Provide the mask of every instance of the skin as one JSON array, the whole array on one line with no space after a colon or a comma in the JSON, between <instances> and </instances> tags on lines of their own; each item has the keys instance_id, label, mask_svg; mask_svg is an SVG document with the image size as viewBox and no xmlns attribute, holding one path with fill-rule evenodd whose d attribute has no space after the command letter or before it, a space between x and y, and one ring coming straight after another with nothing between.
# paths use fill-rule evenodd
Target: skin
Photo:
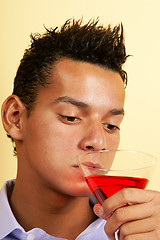
<instances>
[{"instance_id":1,"label":"skin","mask_svg":"<svg viewBox=\"0 0 160 240\"><path fill-rule=\"evenodd\" d=\"M75 239L83 230L99 216L108 220L105 227L106 234L108 235L110 240L114 239L114 232L120 228L120 239L125 240L132 239L159 239L156 234L158 228L157 224L160 220L160 216L157 210L160 204L159 193L149 191L130 189L121 191L104 201L103 206L97 205L94 207L95 215L87 202L90 192L83 178L77 163L77 156L87 152L119 147L120 133L119 129L124 113L124 105L125 93L122 79L118 73L103 68L97 65L72 60L64 58L57 62L53 69L52 75L50 79L51 84L45 88L40 88L37 98L36 104L29 117L28 117L26 109L17 96L12 95L5 102L2 107L2 117L5 130L15 139L17 149L18 167L16 183L10 201L12 210L16 218L26 231L36 227L41 228L49 234L58 237L62 237L71 240ZM139 238L133 237L140 233L144 233ZM119 208L127 203L130 206ZM147 238L147 234L151 234L151 238ZM144 225L148 220L150 224ZM141 218L141 225L138 223ZM112 211L112 216L108 217Z\"/></svg>"},{"instance_id":2,"label":"skin","mask_svg":"<svg viewBox=\"0 0 160 240\"><path fill-rule=\"evenodd\" d=\"M115 240L115 231L119 230L118 236L119 236L118 240L141 240L148 239L146 240L156 239L156 240L160 239L160 212L159 214L160 206L160 196L159 192L149 191L150 190L130 189L127 188L120 191L103 202L102 206L97 204L94 209L97 214L98 215L107 221L105 228L106 233L110 240ZM129 204L126 206L124 205Z\"/></svg>"}]
</instances>

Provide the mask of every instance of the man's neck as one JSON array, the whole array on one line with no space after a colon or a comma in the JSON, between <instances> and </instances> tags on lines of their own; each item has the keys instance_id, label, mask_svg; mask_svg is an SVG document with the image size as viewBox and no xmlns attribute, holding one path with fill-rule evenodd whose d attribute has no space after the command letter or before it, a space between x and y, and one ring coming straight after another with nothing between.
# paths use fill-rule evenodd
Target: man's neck
<instances>
[{"instance_id":1,"label":"man's neck","mask_svg":"<svg viewBox=\"0 0 160 240\"><path fill-rule=\"evenodd\" d=\"M28 192L22 190L21 184L17 181L13 190L10 200L10 204L13 212L17 220L22 227L27 231L28 231L34 228L39 228L43 229L47 233L56 237L66 238L70 240L74 239L92 222L97 219L92 210L90 206L88 197L69 197L51 193L43 194L39 188L38 193L32 192L28 193ZM25 187L23 184L23 190Z\"/></svg>"}]
</instances>

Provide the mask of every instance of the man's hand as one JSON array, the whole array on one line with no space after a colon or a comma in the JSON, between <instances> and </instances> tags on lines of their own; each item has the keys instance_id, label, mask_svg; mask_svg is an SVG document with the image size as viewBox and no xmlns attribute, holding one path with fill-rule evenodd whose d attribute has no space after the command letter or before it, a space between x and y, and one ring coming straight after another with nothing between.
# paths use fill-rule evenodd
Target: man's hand
<instances>
[{"instance_id":1,"label":"man's hand","mask_svg":"<svg viewBox=\"0 0 160 240\"><path fill-rule=\"evenodd\" d=\"M148 190L134 189L130 188L126 188L121 190L109 198L104 201L102 207L98 204L94 206L94 210L95 214L104 219L108 221L105 226L105 231L107 235L110 240L115 240L115 232L119 229L118 235L120 240L160 240L160 193L158 192Z\"/></svg>"}]
</instances>

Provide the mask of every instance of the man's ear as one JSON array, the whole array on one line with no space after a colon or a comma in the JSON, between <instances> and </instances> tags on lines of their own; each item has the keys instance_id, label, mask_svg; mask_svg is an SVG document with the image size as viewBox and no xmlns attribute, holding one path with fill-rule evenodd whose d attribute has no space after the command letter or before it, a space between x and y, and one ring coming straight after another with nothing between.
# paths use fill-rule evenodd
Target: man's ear
<instances>
[{"instance_id":1,"label":"man's ear","mask_svg":"<svg viewBox=\"0 0 160 240\"><path fill-rule=\"evenodd\" d=\"M23 119L25 115L26 117L26 109L24 105L18 97L19 96L14 95L10 95L5 101L2 106L1 113L3 125L5 130L13 139L18 140L22 140L23 136Z\"/></svg>"}]
</instances>

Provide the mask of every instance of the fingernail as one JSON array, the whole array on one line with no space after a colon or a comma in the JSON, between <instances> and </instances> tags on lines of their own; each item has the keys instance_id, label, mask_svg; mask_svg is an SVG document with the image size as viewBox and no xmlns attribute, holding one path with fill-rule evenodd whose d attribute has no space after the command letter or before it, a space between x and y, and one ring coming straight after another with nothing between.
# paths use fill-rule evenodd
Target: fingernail
<instances>
[{"instance_id":1,"label":"fingernail","mask_svg":"<svg viewBox=\"0 0 160 240\"><path fill-rule=\"evenodd\" d=\"M99 216L103 216L104 215L104 211L102 207L100 207L99 210Z\"/></svg>"}]
</instances>

